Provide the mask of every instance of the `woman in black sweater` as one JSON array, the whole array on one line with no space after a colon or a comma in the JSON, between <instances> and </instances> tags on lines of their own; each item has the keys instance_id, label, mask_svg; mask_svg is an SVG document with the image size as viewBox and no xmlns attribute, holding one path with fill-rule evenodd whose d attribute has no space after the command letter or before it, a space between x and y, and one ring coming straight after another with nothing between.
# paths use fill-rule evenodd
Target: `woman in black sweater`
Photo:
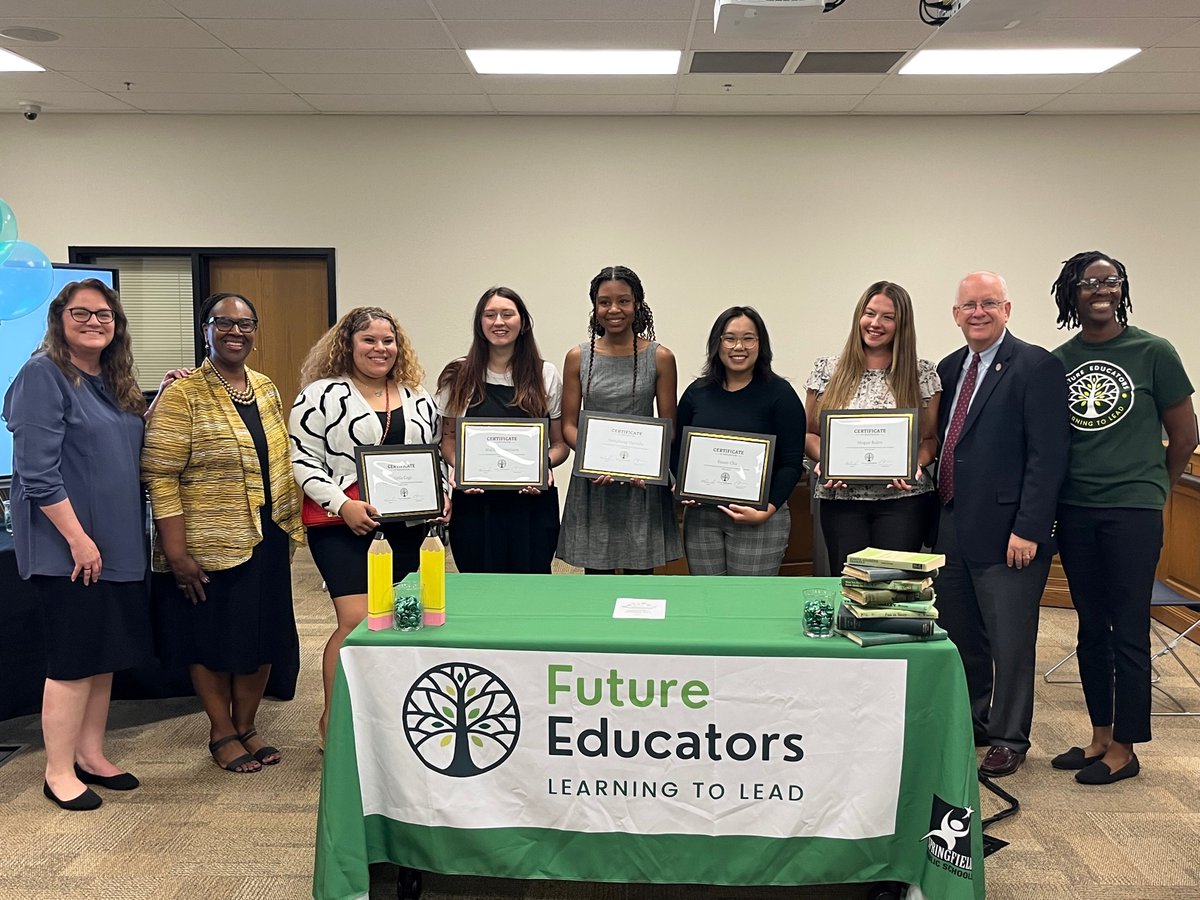
<instances>
[{"instance_id":1,"label":"woman in black sweater","mask_svg":"<svg viewBox=\"0 0 1200 900\"><path fill-rule=\"evenodd\" d=\"M802 473L805 432L805 414L802 402L790 384L771 370L772 353L767 329L759 313L751 307L736 306L722 312L711 329L707 345L707 359L702 375L687 388L678 405L678 427L672 457L677 474L681 431L689 425L719 430L775 435L776 441L765 511L734 503L708 506L685 500L684 543L690 573L698 575L777 575L789 539L791 515L786 503Z\"/></svg>"}]
</instances>

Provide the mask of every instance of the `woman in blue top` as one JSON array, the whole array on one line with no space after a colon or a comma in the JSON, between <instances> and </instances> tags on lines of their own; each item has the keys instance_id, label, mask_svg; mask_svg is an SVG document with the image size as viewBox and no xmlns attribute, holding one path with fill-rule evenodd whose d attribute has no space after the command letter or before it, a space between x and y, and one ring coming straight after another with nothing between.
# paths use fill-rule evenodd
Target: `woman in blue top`
<instances>
[{"instance_id":1,"label":"woman in blue top","mask_svg":"<svg viewBox=\"0 0 1200 900\"><path fill-rule=\"evenodd\" d=\"M4 417L13 436L12 515L18 570L32 584L43 615L48 667L41 710L46 755L44 795L65 810L94 810L102 801L88 784L115 790L133 790L140 782L108 761L103 748L113 672L153 662L152 634L145 580L144 506L138 473L146 405L135 378L127 321L116 292L95 278L67 284L49 306L46 334L37 353L23 366L4 397Z\"/></svg>"}]
</instances>

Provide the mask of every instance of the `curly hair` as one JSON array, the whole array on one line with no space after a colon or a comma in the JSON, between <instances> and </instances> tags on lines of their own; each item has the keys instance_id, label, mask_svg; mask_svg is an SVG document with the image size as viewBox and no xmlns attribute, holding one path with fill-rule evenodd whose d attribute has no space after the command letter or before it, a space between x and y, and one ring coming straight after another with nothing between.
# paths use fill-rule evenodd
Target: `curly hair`
<instances>
[{"instance_id":1,"label":"curly hair","mask_svg":"<svg viewBox=\"0 0 1200 900\"><path fill-rule=\"evenodd\" d=\"M1050 292L1056 303L1058 310L1057 324L1059 328L1074 328L1080 325L1077 306L1078 284L1088 266L1097 261L1105 261L1111 263L1123 281L1115 315L1120 325L1127 326L1128 312L1132 309L1127 272L1125 266L1117 259L1097 250L1091 250L1077 254L1064 262L1059 275L1051 286Z\"/></svg>"},{"instance_id":2,"label":"curly hair","mask_svg":"<svg viewBox=\"0 0 1200 900\"><path fill-rule=\"evenodd\" d=\"M877 295L883 295L893 302L895 314L895 329L891 346L892 360L887 372L887 380L898 408L918 408L921 404L918 373L919 363L917 355L913 307L910 295L902 286L882 279L869 285L856 305L849 334L839 358L838 366L821 397L820 404L822 409L839 409L847 407L857 392L864 372L867 367L861 332L861 319L871 299Z\"/></svg>"},{"instance_id":3,"label":"curly hair","mask_svg":"<svg viewBox=\"0 0 1200 900\"><path fill-rule=\"evenodd\" d=\"M133 358L126 314L121 306L118 293L97 278L88 278L66 284L49 306L46 332L36 352L42 352L56 364L73 385L79 386L82 380L80 373L71 360L63 319L65 309L79 291L89 289L100 293L114 314L114 330L112 339L100 354L101 376L121 410L140 415L147 409L144 395L137 381L137 372Z\"/></svg>"},{"instance_id":4,"label":"curly hair","mask_svg":"<svg viewBox=\"0 0 1200 900\"><path fill-rule=\"evenodd\" d=\"M424 373L407 335L391 312L378 307L356 307L343 315L318 341L310 350L301 367L300 386L304 388L318 379L348 377L353 373L353 343L354 335L368 328L373 320L383 320L390 324L397 341L397 356L389 377L405 387L416 388L423 383Z\"/></svg>"},{"instance_id":5,"label":"curly hair","mask_svg":"<svg viewBox=\"0 0 1200 900\"><path fill-rule=\"evenodd\" d=\"M634 271L624 266L610 266L603 269L592 279L589 289L589 296L592 306L589 318L590 353L583 401L585 406L590 392L592 380L592 363L594 359L596 338L604 336L606 332L595 313L600 286L611 281L621 281L628 285L634 297L634 311L631 329L633 336L633 383L632 392L636 397L638 344L639 338L649 341L656 340L653 312L645 301L645 291L640 279Z\"/></svg>"}]
</instances>

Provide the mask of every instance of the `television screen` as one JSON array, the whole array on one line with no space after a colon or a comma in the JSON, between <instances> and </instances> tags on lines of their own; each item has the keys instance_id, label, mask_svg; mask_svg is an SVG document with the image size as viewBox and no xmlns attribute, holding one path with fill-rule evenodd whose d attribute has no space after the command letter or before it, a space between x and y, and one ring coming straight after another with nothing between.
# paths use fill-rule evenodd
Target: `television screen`
<instances>
[{"instance_id":1,"label":"television screen","mask_svg":"<svg viewBox=\"0 0 1200 900\"><path fill-rule=\"evenodd\" d=\"M93 277L114 288L118 288L118 272L112 268L54 263L53 286L45 302L34 310L16 319L0 321L0 396L6 391L22 365L40 344L45 333L47 313L50 303L68 283ZM0 477L10 477L12 472L12 435L5 426L0 431Z\"/></svg>"}]
</instances>

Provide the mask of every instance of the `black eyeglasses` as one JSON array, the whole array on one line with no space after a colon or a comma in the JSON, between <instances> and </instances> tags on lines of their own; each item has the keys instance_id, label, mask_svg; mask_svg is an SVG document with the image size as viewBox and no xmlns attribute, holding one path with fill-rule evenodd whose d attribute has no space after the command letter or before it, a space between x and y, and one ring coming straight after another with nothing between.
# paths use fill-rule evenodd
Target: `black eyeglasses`
<instances>
[{"instance_id":1,"label":"black eyeglasses","mask_svg":"<svg viewBox=\"0 0 1200 900\"><path fill-rule=\"evenodd\" d=\"M1079 280L1076 284L1080 289L1091 291L1096 291L1102 288L1109 289L1119 289L1125 282L1125 278L1118 276L1110 276L1103 279L1092 278Z\"/></svg>"},{"instance_id":2,"label":"black eyeglasses","mask_svg":"<svg viewBox=\"0 0 1200 900\"><path fill-rule=\"evenodd\" d=\"M86 323L94 316L97 322L101 324L108 324L113 322L115 317L113 310L106 308L104 309L92 310L82 307L72 307L65 310L69 313L73 320L79 323Z\"/></svg>"},{"instance_id":3,"label":"black eyeglasses","mask_svg":"<svg viewBox=\"0 0 1200 900\"><path fill-rule=\"evenodd\" d=\"M259 320L250 318L234 319L227 317L211 317L206 321L205 325L213 325L218 333L226 334L232 331L236 327L242 334L250 334L256 332Z\"/></svg>"}]
</instances>

